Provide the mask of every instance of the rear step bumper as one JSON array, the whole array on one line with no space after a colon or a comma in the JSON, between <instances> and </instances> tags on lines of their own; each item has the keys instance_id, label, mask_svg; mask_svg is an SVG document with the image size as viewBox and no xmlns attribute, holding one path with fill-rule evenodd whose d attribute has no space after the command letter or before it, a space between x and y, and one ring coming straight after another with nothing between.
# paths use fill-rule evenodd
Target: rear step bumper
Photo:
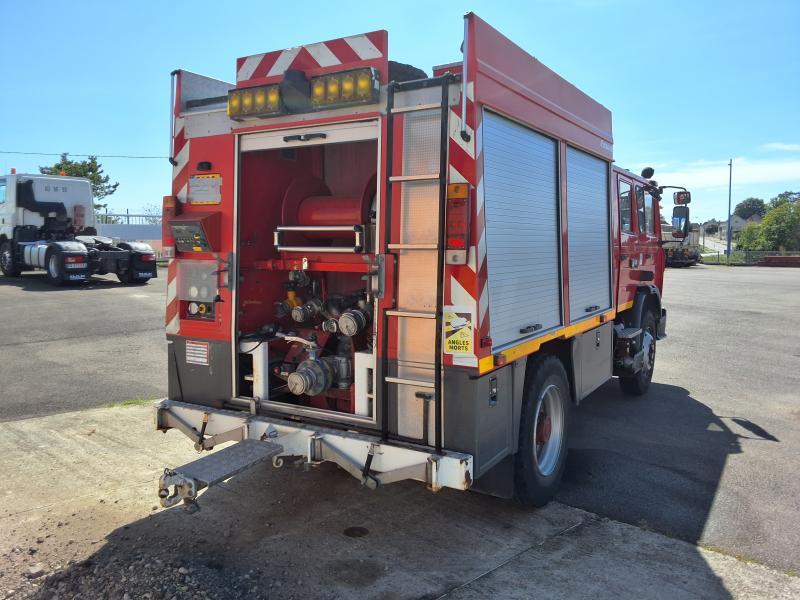
<instances>
[{"instance_id":1,"label":"rear step bumper","mask_svg":"<svg viewBox=\"0 0 800 600\"><path fill-rule=\"evenodd\" d=\"M175 469L166 469L161 479L159 493L162 506L171 506L182 500L192 506L199 490L210 487L268 458L272 458L274 467L282 466L283 458L300 457L307 463L334 462L372 489L384 484L409 479L424 482L433 492L445 487L461 490L469 489L473 479L473 457L468 454L446 451L439 455L425 447L383 441L378 437L305 424L238 411L219 409L164 399L155 403L155 421L158 430L178 429L193 441L197 450L209 450L222 442L237 441L234 445Z\"/></svg>"}]
</instances>

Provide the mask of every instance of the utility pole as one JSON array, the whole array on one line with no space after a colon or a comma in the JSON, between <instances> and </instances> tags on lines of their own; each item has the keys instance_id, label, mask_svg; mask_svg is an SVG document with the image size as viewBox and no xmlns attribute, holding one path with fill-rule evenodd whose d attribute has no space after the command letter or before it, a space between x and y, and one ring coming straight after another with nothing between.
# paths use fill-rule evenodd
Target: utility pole
<instances>
[{"instance_id":1,"label":"utility pole","mask_svg":"<svg viewBox=\"0 0 800 600\"><path fill-rule=\"evenodd\" d=\"M727 230L727 261L728 265L730 264L731 254L731 237L732 233L731 212L731 198L732 176L732 159L729 159L729 188L728 207Z\"/></svg>"}]
</instances>

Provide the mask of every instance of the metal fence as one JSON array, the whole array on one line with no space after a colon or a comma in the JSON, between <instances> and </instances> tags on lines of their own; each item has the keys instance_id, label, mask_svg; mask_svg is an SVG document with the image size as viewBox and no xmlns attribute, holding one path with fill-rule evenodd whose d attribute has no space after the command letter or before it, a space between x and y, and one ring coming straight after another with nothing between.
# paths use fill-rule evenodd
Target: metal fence
<instances>
[{"instance_id":1,"label":"metal fence","mask_svg":"<svg viewBox=\"0 0 800 600\"><path fill-rule=\"evenodd\" d=\"M756 251L732 250L729 258L724 252L706 252L702 254L704 264L741 265L771 265L778 266L778 263L792 262L796 262L800 263L800 252L796 251ZM771 257L786 257L776 259Z\"/></svg>"},{"instance_id":2,"label":"metal fence","mask_svg":"<svg viewBox=\"0 0 800 600\"><path fill-rule=\"evenodd\" d=\"M162 219L161 215L145 214L134 214L127 210L123 213L112 213L106 212L97 214L97 223L104 225L116 224L137 225L158 225L162 223Z\"/></svg>"}]
</instances>

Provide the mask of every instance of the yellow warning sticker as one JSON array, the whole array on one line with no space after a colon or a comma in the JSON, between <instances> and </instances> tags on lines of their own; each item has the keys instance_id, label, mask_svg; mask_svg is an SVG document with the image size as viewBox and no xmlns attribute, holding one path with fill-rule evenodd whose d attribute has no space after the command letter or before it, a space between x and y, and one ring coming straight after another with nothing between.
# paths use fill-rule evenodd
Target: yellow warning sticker
<instances>
[{"instance_id":1,"label":"yellow warning sticker","mask_svg":"<svg viewBox=\"0 0 800 600\"><path fill-rule=\"evenodd\" d=\"M222 199L221 195L222 181L222 175L218 173L208 173L191 175L189 179L188 196L189 203L194 205L217 204L221 203Z\"/></svg>"},{"instance_id":2,"label":"yellow warning sticker","mask_svg":"<svg viewBox=\"0 0 800 600\"><path fill-rule=\"evenodd\" d=\"M444 309L444 353L454 355L473 355L473 313L469 308L465 307L446 306Z\"/></svg>"}]
</instances>

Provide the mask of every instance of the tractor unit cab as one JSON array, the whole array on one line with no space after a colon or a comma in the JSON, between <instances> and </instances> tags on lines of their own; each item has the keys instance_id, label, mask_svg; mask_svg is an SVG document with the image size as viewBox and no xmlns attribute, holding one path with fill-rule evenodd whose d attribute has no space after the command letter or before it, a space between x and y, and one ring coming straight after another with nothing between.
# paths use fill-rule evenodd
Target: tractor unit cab
<instances>
[{"instance_id":1,"label":"tractor unit cab","mask_svg":"<svg viewBox=\"0 0 800 600\"><path fill-rule=\"evenodd\" d=\"M144 283L156 275L155 254L149 245L138 242L116 244L109 238L97 235L91 185L87 178L12 173L0 178L0 269L6 277L17 277L25 270L44 269L49 282L55 285L88 280L92 274L116 273L121 281L128 283Z\"/></svg>"},{"instance_id":2,"label":"tractor unit cab","mask_svg":"<svg viewBox=\"0 0 800 600\"><path fill-rule=\"evenodd\" d=\"M389 60L387 31L377 31L238 58L232 84L180 70L172 72L172 192L164 198L164 253L169 256L166 322L169 353L169 397L157 405L158 428L183 430L201 450L232 439L224 473L205 459L165 473L161 483L162 505L194 500L198 490L269 456L300 456L309 462L334 461L369 486L413 478L436 488L475 489L540 505L554 494L564 465L568 408L616 374L630 393L643 393L649 384L657 339L667 320L660 301L663 268L657 204L649 181L612 168L611 113L471 13L465 16L461 61L424 71Z\"/></svg>"}]
</instances>

